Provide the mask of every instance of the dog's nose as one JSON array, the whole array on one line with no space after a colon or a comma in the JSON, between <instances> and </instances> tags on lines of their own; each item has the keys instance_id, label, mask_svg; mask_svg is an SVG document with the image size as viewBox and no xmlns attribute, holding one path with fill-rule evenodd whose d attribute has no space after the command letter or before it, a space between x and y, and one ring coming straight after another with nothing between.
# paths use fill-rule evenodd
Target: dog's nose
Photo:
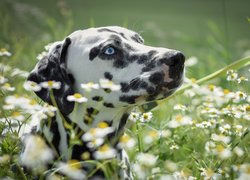
<instances>
[{"instance_id":1,"label":"dog's nose","mask_svg":"<svg viewBox=\"0 0 250 180\"><path fill-rule=\"evenodd\" d=\"M165 64L172 67L175 66L179 66L184 64L185 60L185 55L184 57L183 53L179 52L176 52L172 53L168 53L160 60L162 64Z\"/></svg>"}]
</instances>

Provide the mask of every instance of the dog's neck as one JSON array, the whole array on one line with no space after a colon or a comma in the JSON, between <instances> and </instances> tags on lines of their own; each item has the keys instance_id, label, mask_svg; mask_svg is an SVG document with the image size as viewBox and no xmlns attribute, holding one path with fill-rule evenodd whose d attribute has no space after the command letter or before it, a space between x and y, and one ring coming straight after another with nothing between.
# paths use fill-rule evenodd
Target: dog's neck
<instances>
[{"instance_id":1,"label":"dog's neck","mask_svg":"<svg viewBox=\"0 0 250 180\"><path fill-rule=\"evenodd\" d=\"M86 123L84 119L85 119L84 116L86 116L88 106L87 108L84 104L79 104L77 105L76 105L73 112L67 116L63 116L57 113L55 120L56 126L58 128L57 135L60 136L59 140L55 140L58 141L58 149L62 155L63 154L64 154L63 159L67 160L68 158L69 160L72 155L72 151L70 151L68 144L68 131L63 122L65 120L69 121L68 122L68 123L73 122L78 126L80 131L85 133L91 129L91 128L95 128L99 122L107 122L110 126L114 127L114 131L111 135L113 139L114 137L118 140L121 135L122 135L124 131L124 127L127 121L131 107L130 108L126 107L118 108L109 108L102 106L98 108L99 113L93 116L93 119L91 123ZM46 137L46 133L45 130L43 133L44 133Z\"/></svg>"}]
</instances>

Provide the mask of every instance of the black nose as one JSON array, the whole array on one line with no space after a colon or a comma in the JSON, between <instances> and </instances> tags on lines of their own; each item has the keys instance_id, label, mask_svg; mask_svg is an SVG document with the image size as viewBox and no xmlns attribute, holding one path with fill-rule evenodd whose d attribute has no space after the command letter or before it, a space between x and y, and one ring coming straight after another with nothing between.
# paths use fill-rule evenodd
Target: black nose
<instances>
[{"instance_id":1,"label":"black nose","mask_svg":"<svg viewBox=\"0 0 250 180\"><path fill-rule=\"evenodd\" d=\"M165 57L160 60L161 62L162 63L163 63L170 66L174 66L183 65L185 61L185 56L180 52L176 52L172 53L167 53L165 56Z\"/></svg>"}]
</instances>

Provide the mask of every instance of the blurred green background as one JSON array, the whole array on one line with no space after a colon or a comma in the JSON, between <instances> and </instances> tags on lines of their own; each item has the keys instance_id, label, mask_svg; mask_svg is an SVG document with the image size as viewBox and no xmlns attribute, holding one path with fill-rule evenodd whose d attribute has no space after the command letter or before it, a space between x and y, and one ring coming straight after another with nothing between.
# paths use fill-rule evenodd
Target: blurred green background
<instances>
[{"instance_id":1,"label":"blurred green background","mask_svg":"<svg viewBox=\"0 0 250 180\"><path fill-rule=\"evenodd\" d=\"M104 26L115 25L124 26L140 33L145 40L145 43L154 46L161 46L176 49L183 51L187 58L193 56L198 58L198 64L188 69L186 74L190 77L198 78L210 73L227 64L248 54L250 49L250 26L248 18L250 17L250 1L244 0L211 0L207 1L203 0L44 0L40 1L30 0L0 0L0 16L1 20L0 43L0 48L6 48L14 54L8 64L30 71L35 64L37 54L43 50L43 46L52 41L62 40L63 38L74 30L87 28L93 26Z\"/></svg>"}]
</instances>

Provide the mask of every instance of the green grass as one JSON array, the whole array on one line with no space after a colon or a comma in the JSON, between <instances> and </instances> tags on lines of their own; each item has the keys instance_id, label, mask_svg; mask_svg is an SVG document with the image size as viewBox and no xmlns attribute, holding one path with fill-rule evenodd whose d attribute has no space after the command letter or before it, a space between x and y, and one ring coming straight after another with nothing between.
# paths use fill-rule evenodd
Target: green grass
<instances>
[{"instance_id":1,"label":"green grass","mask_svg":"<svg viewBox=\"0 0 250 180\"><path fill-rule=\"evenodd\" d=\"M22 122L11 122L17 111L29 120L31 114L21 107L17 107L13 110L4 109L6 98L14 94L40 102L34 94L24 90L23 85L25 78L18 75L12 75L15 67L29 72L37 62L36 57L47 43L62 39L74 30L93 26L116 25L125 26L141 33L146 43L155 46L169 47L182 50L187 58L194 56L198 58L198 64L186 68L186 76L191 79L191 83L183 86L175 95L159 102L156 108L152 109L153 118L147 122L138 121L130 128L126 130L127 138L136 142L133 148L127 150L130 158L135 177L139 179L152 179L169 178L173 175L180 178L215 179L232 179L249 177L250 161L250 137L248 128L250 124L250 112L249 81L236 82L227 80L227 71L231 69L238 70L238 77L243 76L250 79L249 64L249 58L245 55L250 46L249 37L249 3L245 1L204 1L192 0L192 3L183 1L151 1L147 0L133 1L45 1L0 1L0 14L2 25L0 32L0 48L6 48L13 55L9 57L0 56L1 65L0 76L8 79L8 82L16 91L3 90L8 86L1 82L0 89L0 178L7 177L15 179L31 179L34 175L25 175L19 161L19 154L22 148L18 132ZM119 165L114 159L105 161L91 161L71 162L76 168L80 164L95 164L97 168L102 169L109 180ZM56 173L60 168L45 172ZM151 162L144 162L143 160L152 158ZM180 109L176 109L177 104L181 104ZM6 70L6 65L10 66L10 70ZM211 148L207 149L210 142ZM43 178L44 173L39 177ZM87 175L91 176L92 172Z\"/></svg>"}]
</instances>

